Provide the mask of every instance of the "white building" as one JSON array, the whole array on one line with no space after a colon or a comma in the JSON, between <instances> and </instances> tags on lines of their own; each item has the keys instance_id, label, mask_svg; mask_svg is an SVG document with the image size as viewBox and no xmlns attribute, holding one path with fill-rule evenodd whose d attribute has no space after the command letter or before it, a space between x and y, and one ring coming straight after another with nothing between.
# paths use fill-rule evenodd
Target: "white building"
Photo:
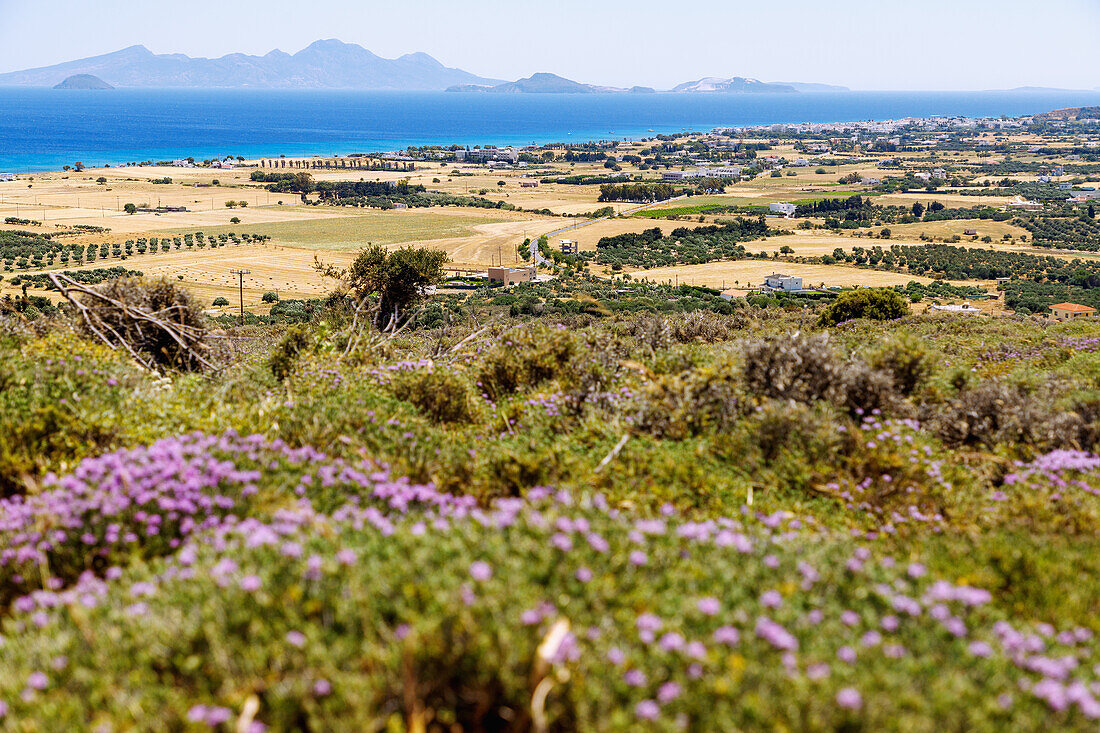
<instances>
[{"instance_id":1,"label":"white building","mask_svg":"<svg viewBox=\"0 0 1100 733\"><path fill-rule=\"evenodd\" d=\"M499 148L483 148L468 150L459 150L455 152L455 157L457 161L481 162L494 161L503 161L515 164L519 159L519 153L517 149L511 146Z\"/></svg>"},{"instance_id":2,"label":"white building","mask_svg":"<svg viewBox=\"0 0 1100 733\"><path fill-rule=\"evenodd\" d=\"M796 211L796 205L786 202L774 202L769 205L770 212L783 215L787 217L793 216Z\"/></svg>"},{"instance_id":3,"label":"white building","mask_svg":"<svg viewBox=\"0 0 1100 733\"><path fill-rule=\"evenodd\" d=\"M980 315L982 310L967 303L960 305L930 305L928 310L931 312L955 313L967 315Z\"/></svg>"},{"instance_id":4,"label":"white building","mask_svg":"<svg viewBox=\"0 0 1100 733\"><path fill-rule=\"evenodd\" d=\"M9 173L0 173L0 181L15 181L15 174Z\"/></svg>"},{"instance_id":5,"label":"white building","mask_svg":"<svg viewBox=\"0 0 1100 733\"><path fill-rule=\"evenodd\" d=\"M778 274L773 274L765 277L765 289L787 291L785 292L799 291L803 289L803 281L801 277Z\"/></svg>"}]
</instances>

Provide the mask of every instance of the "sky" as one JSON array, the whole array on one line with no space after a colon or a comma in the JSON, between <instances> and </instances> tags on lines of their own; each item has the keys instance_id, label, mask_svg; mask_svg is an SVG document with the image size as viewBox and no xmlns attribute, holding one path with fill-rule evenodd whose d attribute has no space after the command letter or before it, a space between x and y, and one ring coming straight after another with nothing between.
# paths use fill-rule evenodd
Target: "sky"
<instances>
[{"instance_id":1,"label":"sky","mask_svg":"<svg viewBox=\"0 0 1100 733\"><path fill-rule=\"evenodd\" d=\"M514 79L544 70L587 83L619 86L646 85L661 89L705 76L744 76L769 81L823 82L870 90L974 90L1040 86L1080 89L1100 89L1100 0L739 0L630 0L322 0L185 0L0 0L0 72L44 66L142 44L154 52L214 57L233 52L263 54L275 48L294 53L318 38L339 38L389 58L416 51L427 52L445 64L488 77Z\"/></svg>"}]
</instances>

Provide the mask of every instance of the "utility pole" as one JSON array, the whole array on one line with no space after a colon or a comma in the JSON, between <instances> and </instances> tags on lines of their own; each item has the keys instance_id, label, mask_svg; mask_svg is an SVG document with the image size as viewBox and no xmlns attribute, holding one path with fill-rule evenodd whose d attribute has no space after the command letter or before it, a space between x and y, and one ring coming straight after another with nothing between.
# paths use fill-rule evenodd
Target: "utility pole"
<instances>
[{"instance_id":1,"label":"utility pole","mask_svg":"<svg viewBox=\"0 0 1100 733\"><path fill-rule=\"evenodd\" d=\"M236 269L232 269L230 273L239 275L240 299L240 323L243 327L244 323L243 291L243 276L252 272L250 270Z\"/></svg>"}]
</instances>

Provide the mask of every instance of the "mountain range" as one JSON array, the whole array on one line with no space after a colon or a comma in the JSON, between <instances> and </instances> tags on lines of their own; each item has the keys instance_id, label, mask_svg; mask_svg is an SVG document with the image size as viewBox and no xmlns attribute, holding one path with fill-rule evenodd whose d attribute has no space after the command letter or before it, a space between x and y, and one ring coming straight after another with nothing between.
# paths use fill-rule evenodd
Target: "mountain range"
<instances>
[{"instance_id":1,"label":"mountain range","mask_svg":"<svg viewBox=\"0 0 1100 733\"><path fill-rule=\"evenodd\" d=\"M544 72L514 81L486 78L455 68L447 67L426 53L411 53L392 59L383 58L358 45L331 39L317 41L293 55L276 49L262 56L233 53L217 58L196 58L181 54L155 54L140 44L111 53L50 66L0 74L0 86L53 87L73 77L93 76L112 87L206 88L307 88L512 93L606 93L613 92L652 93L653 88L637 86L627 89L586 84ZM690 93L796 92L847 91L845 87L792 82L770 83L737 76L729 78L707 77L675 86L671 91Z\"/></svg>"},{"instance_id":2,"label":"mountain range","mask_svg":"<svg viewBox=\"0 0 1100 733\"><path fill-rule=\"evenodd\" d=\"M462 70L446 67L426 53L410 53L395 59L382 58L358 45L330 39L315 42L293 55L277 50L262 56L233 53L215 59L194 58L181 54L154 54L142 45L135 45L112 53L40 68L0 74L0 86L53 86L69 76L80 74L93 75L116 87L275 88L337 88L352 89L441 90L456 84L498 85L502 80L484 78Z\"/></svg>"}]
</instances>

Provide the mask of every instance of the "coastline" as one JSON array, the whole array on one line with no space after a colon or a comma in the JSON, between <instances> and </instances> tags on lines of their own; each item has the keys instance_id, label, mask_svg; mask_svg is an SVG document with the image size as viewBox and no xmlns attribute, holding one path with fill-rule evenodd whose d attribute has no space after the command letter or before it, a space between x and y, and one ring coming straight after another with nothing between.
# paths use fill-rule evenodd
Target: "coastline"
<instances>
[{"instance_id":1,"label":"coastline","mask_svg":"<svg viewBox=\"0 0 1100 733\"><path fill-rule=\"evenodd\" d=\"M363 92L320 90L159 90L119 89L95 95L50 90L0 87L0 102L9 113L0 122L0 172L23 173L55 171L78 160L90 167L194 157L201 159L240 154L246 158L382 152L429 145L526 145L556 142L580 143L604 139L633 140L652 135L720 127L961 115L974 117L1015 116L1086 104L1100 104L1100 92L839 92L790 95L762 94L583 94L466 95L441 92Z\"/></svg>"}]
</instances>

